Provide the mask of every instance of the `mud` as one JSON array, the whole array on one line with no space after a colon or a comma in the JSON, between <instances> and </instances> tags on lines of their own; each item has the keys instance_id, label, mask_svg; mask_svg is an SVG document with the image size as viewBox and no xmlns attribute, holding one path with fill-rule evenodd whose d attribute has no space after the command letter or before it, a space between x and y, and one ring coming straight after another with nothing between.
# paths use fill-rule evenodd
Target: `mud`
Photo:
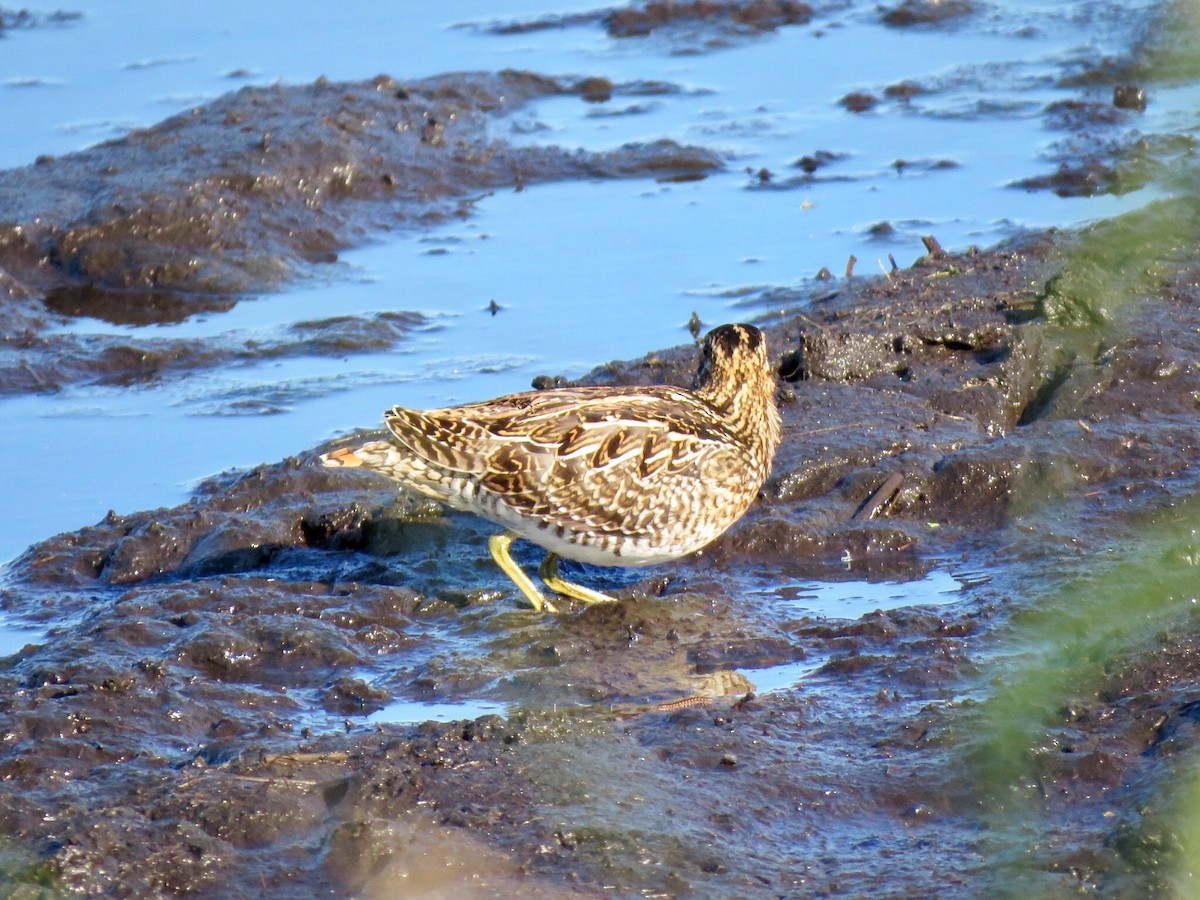
<instances>
[{"instance_id":1,"label":"mud","mask_svg":"<svg viewBox=\"0 0 1200 900\"><path fill-rule=\"evenodd\" d=\"M1086 98L1050 103L1042 112L1047 127L1067 135L1051 144L1046 155L1051 170L1014 182L1012 187L1029 190L1051 190L1063 197L1123 194L1154 184L1170 183L1173 174L1188 168L1180 163L1196 151L1194 137L1183 132L1157 133L1146 131L1140 117L1154 101L1154 90L1143 85L1144 81L1157 79L1151 72L1171 72L1193 66L1187 34L1190 12L1185 7L1168 5L1160 13L1161 21L1146 22L1131 52L1119 58L1082 59L1059 79L1059 87L1084 90Z\"/></svg>"},{"instance_id":2,"label":"mud","mask_svg":"<svg viewBox=\"0 0 1200 900\"><path fill-rule=\"evenodd\" d=\"M295 323L279 328L272 336L227 334L202 340L121 339L97 335L59 334L40 336L29 334L7 340L8 349L21 360L4 378L9 393L50 392L71 384L82 383L128 385L164 378L181 372L298 356L346 354L390 349L406 340L413 332L433 330L435 326L417 312L381 313L367 316L345 316ZM140 297L133 308L125 308L129 317L144 317L158 312L141 305ZM45 301L48 307L60 301L52 296ZM106 296L105 305L113 304L111 295Z\"/></svg>"},{"instance_id":3,"label":"mud","mask_svg":"<svg viewBox=\"0 0 1200 900\"><path fill-rule=\"evenodd\" d=\"M310 896L318 890L384 895L411 871L442 872L442 857L480 853L483 884L538 896L597 893L721 896L836 892L976 896L1002 887L962 739L1000 630L1024 609L1024 599L1094 560L1045 551L1111 541L1141 516L1196 491L1196 416L1200 387L1200 316L1194 266L1175 271L1167 287L1107 315L1120 329L1064 326L1061 271L1072 255L1073 239L1045 234L993 251L931 256L887 278L842 281L818 298L780 291L761 298L779 365L785 440L761 500L738 526L699 556L648 575L589 569L582 576L621 597L620 603L541 618L521 609L486 555L487 524L403 497L369 477L321 468L312 454L211 481L185 506L109 518L34 546L14 564L0 599L9 617L52 625L51 638L3 661L0 824L20 862L11 878L112 895L214 894L231 884L251 884L265 896ZM1153 885L1164 850L1130 816L1178 765L1161 747L1186 739L1198 634L1194 624L1124 662L1085 716L1076 709L1070 728L1085 753L1045 759L1043 809L1057 840L1031 878L1038 889ZM812 619L786 599L793 577L919 579L933 558L960 558L989 573L948 607L890 610L852 621ZM421 726L373 724L368 717L396 700L453 702L473 696L512 703L508 717ZM596 370L589 384L689 383L698 355L691 345ZM806 661L816 670L802 689L755 697L736 671ZM873 520L853 515L892 472L903 480ZM746 592L748 577L770 587Z\"/></svg>"},{"instance_id":4,"label":"mud","mask_svg":"<svg viewBox=\"0 0 1200 900\"><path fill-rule=\"evenodd\" d=\"M47 637L0 662L0 891L47 897L64 890L101 896L254 895L463 896L973 896L1093 892L1135 897L1168 887L1184 841L1176 786L1193 777L1200 622L1187 611L1195 586L1165 573L1193 565L1200 391L1200 213L1173 201L1084 234L1038 233L990 250L930 255L883 277L826 279L812 290L769 290L745 300L745 316L762 322L779 365L784 441L760 500L737 526L700 555L647 572L575 568L574 576L619 597L619 602L540 618L523 609L485 551L491 525L403 495L365 474L325 469L309 454L208 480L185 505L118 516L35 544L4 573L0 606L9 620L48 628ZM88 381L126 382L265 356L387 348L432 325L415 312L299 323L255 344L82 338L52 331L65 317L88 316L119 324L168 322L223 309L335 255L370 227L407 227L469 212L472 195L548 178L701 175L720 162L708 151L659 143L600 155L507 147L487 139L486 122L533 96L575 91L584 102L649 87L507 74L246 90L126 139L0 176L3 391L28 392ZM1042 709L1024 742L998 744L986 709L1022 671L1008 661L1024 628L1092 627L1094 592L1150 523L1166 533L1118 584L1119 614L1147 632L1089 660L1099 671ZM961 587L951 603L877 611L855 619L814 617L797 599L797 581L911 582L950 567ZM590 384L690 383L699 355L690 344L598 368ZM1046 112L1073 134L1137 114L1088 104ZM485 700L506 713L419 724L423 702L468 709ZM755 671L804 666L800 687L755 694ZM1130 598L1147 589L1174 602L1153 617ZM807 178L838 159L820 152L796 163ZM706 10L719 4L647 4L633 12ZM1102 240L1116 277L1085 251ZM925 89L911 84L880 101L907 102ZM518 560L536 566L540 554L518 544ZM1171 237L1144 247L1147 227Z\"/></svg>"},{"instance_id":5,"label":"mud","mask_svg":"<svg viewBox=\"0 0 1200 900\"><path fill-rule=\"evenodd\" d=\"M768 32L784 26L808 24L816 13L809 4L795 0L752 0L737 2L714 0L695 0L691 2L659 2L653 1L578 13L545 16L534 19L490 25L487 30L497 34L517 34L554 28L600 25L613 38L638 38L669 31L672 39L687 39L696 35L689 30L696 25L702 28L710 44L733 35Z\"/></svg>"},{"instance_id":6,"label":"mud","mask_svg":"<svg viewBox=\"0 0 1200 900\"><path fill-rule=\"evenodd\" d=\"M60 27L67 26L80 20L84 14L76 11L58 10L48 12L36 12L25 8L15 9L0 7L0 33L13 30L43 27Z\"/></svg>"},{"instance_id":7,"label":"mud","mask_svg":"<svg viewBox=\"0 0 1200 900\"><path fill-rule=\"evenodd\" d=\"M67 384L140 378L164 370L212 366L216 357L207 341L161 341L98 335L84 339L52 332L63 320L85 315L124 325L176 322L201 313L227 310L242 298L275 289L382 228L414 227L469 214L473 201L490 191L561 179L701 176L722 164L714 152L664 141L600 153L507 145L488 136L488 123L536 97L572 93L594 100L597 79L561 80L512 71L498 74L457 74L404 83L383 75L366 82L245 88L147 129L60 159L42 157L32 166L0 172L0 287L7 299L0 310L0 394L55 390ZM375 347L390 347L400 337L394 322L377 319L354 324L355 338ZM670 85L609 85L608 95L670 90Z\"/></svg>"},{"instance_id":8,"label":"mud","mask_svg":"<svg viewBox=\"0 0 1200 900\"><path fill-rule=\"evenodd\" d=\"M904 0L904 2L881 10L881 19L884 24L892 27L935 26L943 25L977 12L978 6L968 0Z\"/></svg>"}]
</instances>

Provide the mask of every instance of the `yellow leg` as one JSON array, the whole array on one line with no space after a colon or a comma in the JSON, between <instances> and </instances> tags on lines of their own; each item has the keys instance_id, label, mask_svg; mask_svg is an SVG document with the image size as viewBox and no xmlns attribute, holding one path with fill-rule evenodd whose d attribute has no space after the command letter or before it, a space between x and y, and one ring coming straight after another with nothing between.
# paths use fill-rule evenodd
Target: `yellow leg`
<instances>
[{"instance_id":1,"label":"yellow leg","mask_svg":"<svg viewBox=\"0 0 1200 900\"><path fill-rule=\"evenodd\" d=\"M536 611L557 612L556 608L549 602L512 558L509 551L511 544L520 536L512 532L504 532L494 535L489 541L489 550L494 560L501 570L512 580Z\"/></svg>"},{"instance_id":2,"label":"yellow leg","mask_svg":"<svg viewBox=\"0 0 1200 900\"><path fill-rule=\"evenodd\" d=\"M560 577L558 569L558 556L553 553L548 553L539 569L539 576L549 588L559 594L591 604L602 602L607 603L616 602L614 598L586 587L568 581Z\"/></svg>"}]
</instances>

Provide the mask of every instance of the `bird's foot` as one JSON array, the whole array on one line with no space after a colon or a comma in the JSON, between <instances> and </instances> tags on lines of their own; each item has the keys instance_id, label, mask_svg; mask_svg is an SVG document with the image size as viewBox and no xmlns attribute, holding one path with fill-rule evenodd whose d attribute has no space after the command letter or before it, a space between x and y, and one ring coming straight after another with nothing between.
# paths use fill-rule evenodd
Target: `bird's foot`
<instances>
[{"instance_id":1,"label":"bird's foot","mask_svg":"<svg viewBox=\"0 0 1200 900\"><path fill-rule=\"evenodd\" d=\"M499 567L514 583L532 606L535 611L557 613L557 609L537 588L529 577L512 558L509 547L520 536L512 532L502 532L489 538L489 550L494 560Z\"/></svg>"},{"instance_id":2,"label":"bird's foot","mask_svg":"<svg viewBox=\"0 0 1200 900\"><path fill-rule=\"evenodd\" d=\"M558 569L558 558L556 554L548 553L539 569L539 576L549 589L561 595L590 604L597 603L611 603L616 602L615 598L575 583L566 580L560 577Z\"/></svg>"}]
</instances>

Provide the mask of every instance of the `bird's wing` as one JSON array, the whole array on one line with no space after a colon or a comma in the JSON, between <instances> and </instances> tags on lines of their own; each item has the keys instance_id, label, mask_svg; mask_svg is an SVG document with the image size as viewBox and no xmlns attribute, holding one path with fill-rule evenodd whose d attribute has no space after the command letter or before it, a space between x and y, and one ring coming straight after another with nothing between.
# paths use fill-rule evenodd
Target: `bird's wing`
<instances>
[{"instance_id":1,"label":"bird's wing","mask_svg":"<svg viewBox=\"0 0 1200 900\"><path fill-rule=\"evenodd\" d=\"M567 390L549 392L515 394L480 403L444 409L418 410L396 407L384 414L384 424L398 441L424 460L453 471L468 474L479 474L487 470L489 455L502 445L527 439L531 431L546 428L545 423L572 405Z\"/></svg>"},{"instance_id":2,"label":"bird's wing","mask_svg":"<svg viewBox=\"0 0 1200 900\"><path fill-rule=\"evenodd\" d=\"M397 408L385 415L386 424L396 438L428 462L478 478L481 487L501 497L505 503L523 513L572 528L612 531L622 522L615 510L630 508L667 510L672 479L710 476L735 463L736 443L718 417L689 393L670 388L593 389L579 388L514 395L471 406L421 412ZM640 531L638 522L628 521L626 525Z\"/></svg>"}]
</instances>

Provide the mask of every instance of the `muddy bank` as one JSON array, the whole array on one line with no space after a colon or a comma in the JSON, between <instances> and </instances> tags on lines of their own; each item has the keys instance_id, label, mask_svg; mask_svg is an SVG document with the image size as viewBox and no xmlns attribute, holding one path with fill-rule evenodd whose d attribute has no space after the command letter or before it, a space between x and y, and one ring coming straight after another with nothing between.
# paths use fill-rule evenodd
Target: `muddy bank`
<instances>
[{"instance_id":1,"label":"muddy bank","mask_svg":"<svg viewBox=\"0 0 1200 900\"><path fill-rule=\"evenodd\" d=\"M206 342L59 334L51 330L66 318L86 316L127 326L176 322L204 312L225 311L246 296L271 290L381 229L414 226L470 214L472 201L489 191L561 179L701 176L722 164L717 154L664 141L597 153L537 147L514 148L490 136L489 124L532 99L561 94L593 95L596 79L554 79L523 72L451 74L417 81L398 81L384 75L366 82L244 88L158 125L68 156L40 158L31 166L0 173L0 394L48 391L72 383L132 379L214 364ZM400 336L390 322L364 321L356 326L372 347L392 346ZM668 85L606 84L608 95L672 89Z\"/></svg>"},{"instance_id":2,"label":"muddy bank","mask_svg":"<svg viewBox=\"0 0 1200 900\"><path fill-rule=\"evenodd\" d=\"M60 327L84 316L128 328L178 322L206 313L217 313L314 270L378 232L468 216L480 195L544 181L617 177L696 178L723 164L711 150L658 141L599 154L509 145L494 137L495 125L511 112L541 98L571 94L590 104L680 92L680 86L659 82L616 83L602 76L559 78L509 70L400 81L384 74L366 82L248 87L116 141L0 174L0 395L55 391L78 384L124 384L214 367L218 358L243 359L254 350L237 334L222 337L223 346L192 340L162 341L145 332L132 336L67 334ZM1116 65L1086 52L1065 66L1059 84L1079 90L1079 99L1021 110L1069 137L1048 151L1047 173L1022 180L1014 187L1076 196L1134 191L1193 152L1191 139L1138 134L1139 117L1155 95L1143 87L1150 60L1170 52L1155 45ZM813 9L800 2L644 3L529 23L493 26L497 31L604 24L614 39L662 35L673 53L725 46L732 35L758 39L775 29L858 15L853 6ZM997 88L987 73L955 72L856 91L838 101L851 111L877 110L971 119L1011 114L984 106L938 109L936 103L975 77L983 94ZM796 160L802 176L757 170L750 188L808 189L816 181L857 177L823 168L840 160L839 152L820 148ZM923 27L951 28L977 11L973 5L903 3L869 13ZM410 332L377 318L350 324L345 348L395 349ZM329 354L329 345L281 333L267 343L292 347L285 353ZM936 171L960 165L954 159L895 160L896 172Z\"/></svg>"},{"instance_id":3,"label":"muddy bank","mask_svg":"<svg viewBox=\"0 0 1200 900\"><path fill-rule=\"evenodd\" d=\"M16 861L11 878L112 895L210 894L231 883L255 884L267 896L310 896L317 890L385 895L408 873L440 882L446 857L479 859L476 876L495 893L705 896L849 894L980 896L1009 883L997 860L1009 838L988 811L1025 782L980 781L976 703L994 690L996 647L1037 598L1103 565L1093 548L1121 542L1141 521L1196 494L1200 327L1195 265L1178 262L1117 303L1080 280L1082 237L1042 234L994 251L931 255L885 278L838 280L816 295L775 290L756 299L779 365L785 439L763 496L743 521L700 556L645 573L587 569L575 575L622 598L618 604L539 618L521 607L485 552L490 525L403 497L369 476L319 468L313 454L212 480L185 506L118 516L34 546L12 565L0 602L14 620L50 625L51 638L0 662L0 825ZM1055 789L1023 794L1055 838L1021 874L1036 892L1070 889L1146 890L1160 883L1171 847L1143 829L1140 818L1180 759L1156 748L1186 740L1199 631L1185 619L1170 631L1170 666L1155 664L1162 641L1132 647L1089 706L1045 713L1070 733L1080 756L1033 754ZM789 591L797 578L918 580L949 559L972 571L950 605L885 611L848 621L811 618ZM689 383L698 355L690 345L597 369L589 384ZM412 702L466 703L483 699L508 705L508 714L446 724L389 724L388 710ZM802 688L752 697L746 676L781 665L808 667ZM1169 206L1144 216L1174 222Z\"/></svg>"},{"instance_id":4,"label":"muddy bank","mask_svg":"<svg viewBox=\"0 0 1200 900\"><path fill-rule=\"evenodd\" d=\"M808 24L819 14L829 17L845 11L845 7L831 4L816 9L807 3L794 0L696 0L692 2L662 2L650 1L577 13L542 16L535 19L489 24L487 30L496 34L518 34L553 28L600 26L611 38L624 39L663 36L673 45L674 52L695 52L723 47L731 38L757 35L788 26ZM905 0L897 5L877 5L875 12L881 24L894 27L945 26L977 12L978 6L965 0L944 3L939 0Z\"/></svg>"},{"instance_id":5,"label":"muddy bank","mask_svg":"<svg viewBox=\"0 0 1200 900\"><path fill-rule=\"evenodd\" d=\"M767 291L744 302L742 318L764 318L778 364L785 440L762 498L735 529L698 557L647 572L574 568L572 576L618 595L619 604L540 618L523 609L485 551L491 525L404 497L366 476L316 467L317 452L210 480L182 507L119 514L32 547L4 573L0 602L6 618L49 629L47 637L0 662L0 887L120 896L219 895L240 884L266 896L445 894L552 896L989 895L1019 887L1030 895L1098 890L1133 897L1165 888L1185 830L1169 795L1193 770L1197 632L1186 583L1165 575L1197 555L1185 510L1196 494L1199 329L1195 211L1161 203L1143 215L1159 233L1143 245L1140 225L1085 254L1095 235L1035 235L996 250L929 257L883 278L829 279L814 291ZM297 323L264 342L85 341L45 330L63 317L90 316L121 324L181 321L331 258L365 230L468 214L473 193L548 178L633 173L694 176L716 163L707 152L658 144L597 156L487 144L485 123L525 98L572 90L589 100L652 88L510 75L248 90L120 142L13 174L15 219L2 252L13 391L102 379L118 383L259 357L391 347L434 324L413 312ZM1095 629L1097 585L1156 519L1166 532L1120 581L1113 616L1145 626L1115 654L1083 649L1101 673L1037 707L1026 737L1001 744L987 709L1009 688L1037 697L1014 663L1025 627L1055 649L1066 626ZM871 587L882 579L912 588L949 571L958 590L926 604L842 619L815 617L804 603L806 579ZM698 352L686 345L596 370L588 383L690 382ZM1136 121L1136 108L1099 104L1052 113L1067 131ZM1152 616L1128 599L1147 589L1171 602ZM904 4L890 10L970 12L974 4ZM782 668L797 687L750 695ZM882 102L908 102L937 84L897 89ZM461 721L418 724L442 704ZM27 231L49 209L61 224ZM540 553L518 547L520 561L535 569ZM719 4L669 4L698 14Z\"/></svg>"},{"instance_id":6,"label":"muddy bank","mask_svg":"<svg viewBox=\"0 0 1200 900\"><path fill-rule=\"evenodd\" d=\"M83 13L75 11L57 10L45 13L33 11L25 8L15 9L0 6L0 34L7 31L45 27L60 27L67 26L79 21L83 17Z\"/></svg>"},{"instance_id":7,"label":"muddy bank","mask_svg":"<svg viewBox=\"0 0 1200 900\"><path fill-rule=\"evenodd\" d=\"M486 26L494 34L518 34L546 29L599 25L613 38L635 38L666 32L673 41L682 37L696 39L697 31L681 34L685 29L697 29L707 34L707 47L719 46L721 38L739 34L752 35L771 31L783 26L809 24L815 12L809 4L792 0L753 0L749 2L713 2L709 0L696 0L696 2L647 2L577 13L545 16L530 20L499 23Z\"/></svg>"}]
</instances>

